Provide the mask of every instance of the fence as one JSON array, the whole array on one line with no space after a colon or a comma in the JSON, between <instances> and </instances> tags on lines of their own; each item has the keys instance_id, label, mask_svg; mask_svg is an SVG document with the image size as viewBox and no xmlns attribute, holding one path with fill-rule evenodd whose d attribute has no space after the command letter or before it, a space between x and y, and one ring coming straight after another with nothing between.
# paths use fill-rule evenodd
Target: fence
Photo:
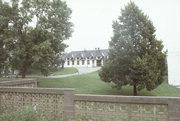
<instances>
[{"instance_id":1,"label":"fence","mask_svg":"<svg viewBox=\"0 0 180 121\"><path fill-rule=\"evenodd\" d=\"M68 120L71 119L81 119L85 121L180 121L180 98L174 98L152 97L142 97L124 96L120 96L84 95L80 95L74 94L74 89L49 89L41 88L7 87L0 87L0 109L16 109L20 108L24 106L33 106L36 110L44 115L49 115L53 116L57 118L64 118Z\"/></svg>"}]
</instances>

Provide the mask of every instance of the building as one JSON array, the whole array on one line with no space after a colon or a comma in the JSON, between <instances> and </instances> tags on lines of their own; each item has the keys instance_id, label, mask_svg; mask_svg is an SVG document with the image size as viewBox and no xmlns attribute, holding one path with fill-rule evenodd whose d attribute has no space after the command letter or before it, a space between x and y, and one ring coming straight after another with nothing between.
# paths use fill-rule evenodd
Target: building
<instances>
[{"instance_id":1,"label":"building","mask_svg":"<svg viewBox=\"0 0 180 121\"><path fill-rule=\"evenodd\" d=\"M73 52L68 53L61 57L62 60L64 60L64 67L98 67L104 65L105 61L108 57L108 49L100 49L98 48L94 50L75 51L71 51Z\"/></svg>"},{"instance_id":2,"label":"building","mask_svg":"<svg viewBox=\"0 0 180 121\"><path fill-rule=\"evenodd\" d=\"M168 52L168 58L167 56L168 62L168 80L169 84L177 87L180 87L180 52Z\"/></svg>"}]
</instances>

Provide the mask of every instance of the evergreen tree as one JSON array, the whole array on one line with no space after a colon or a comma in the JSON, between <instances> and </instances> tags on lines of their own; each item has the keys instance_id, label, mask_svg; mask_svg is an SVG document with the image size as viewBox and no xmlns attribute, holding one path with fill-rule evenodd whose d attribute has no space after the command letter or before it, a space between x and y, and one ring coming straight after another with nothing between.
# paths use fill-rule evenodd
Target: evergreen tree
<instances>
[{"instance_id":1,"label":"evergreen tree","mask_svg":"<svg viewBox=\"0 0 180 121\"><path fill-rule=\"evenodd\" d=\"M145 88L150 91L154 89L163 82L163 76L165 75L166 67L166 52L163 52L163 48L162 41L157 40L155 33L156 30L148 16L143 13L133 2L129 2L125 8L121 10L121 15L118 20L113 22L113 31L114 35L109 43L109 58L107 62L103 68L102 66L102 70L99 74L102 81L107 82L114 82L116 89L121 89L122 86L129 85L133 86L134 91L134 95L137 95L137 91L139 91Z\"/></svg>"}]
</instances>

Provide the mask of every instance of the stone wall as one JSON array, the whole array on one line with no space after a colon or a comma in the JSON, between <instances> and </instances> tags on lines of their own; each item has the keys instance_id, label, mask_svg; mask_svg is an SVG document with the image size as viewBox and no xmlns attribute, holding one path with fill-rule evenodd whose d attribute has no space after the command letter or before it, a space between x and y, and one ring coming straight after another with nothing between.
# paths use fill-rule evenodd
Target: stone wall
<instances>
[{"instance_id":1,"label":"stone wall","mask_svg":"<svg viewBox=\"0 0 180 121\"><path fill-rule=\"evenodd\" d=\"M84 95L76 95L75 104L76 106L75 111L75 115L77 119L82 118L86 119L90 119L93 121L119 121L120 118L123 121L168 121L168 103L166 98L162 98L152 97L154 98L148 97L142 97L122 96L102 96L88 95L90 96Z\"/></svg>"},{"instance_id":2,"label":"stone wall","mask_svg":"<svg viewBox=\"0 0 180 121\"><path fill-rule=\"evenodd\" d=\"M74 103L73 99L74 95L74 90L70 89L54 89L34 88L28 88L20 87L22 88L16 87L0 87L0 109L3 110L16 110L29 106L34 108L34 110L35 110L42 115L49 116L60 119L62 118L66 119L70 119L74 118Z\"/></svg>"},{"instance_id":3,"label":"stone wall","mask_svg":"<svg viewBox=\"0 0 180 121\"><path fill-rule=\"evenodd\" d=\"M9 78L11 79L5 78L4 79L0 79L0 86L13 87L37 87L37 80L35 79L20 79L16 78L18 79L14 78L13 79Z\"/></svg>"},{"instance_id":4,"label":"stone wall","mask_svg":"<svg viewBox=\"0 0 180 121\"><path fill-rule=\"evenodd\" d=\"M81 119L84 121L143 121L180 121L180 98L157 97L135 96L137 97L131 96L117 96L95 95L82 95L74 94L74 89L60 89L52 88L54 89L41 88L7 87L0 87L0 109L9 109L11 110L21 108L25 106L31 106L40 113L47 116L50 115L56 118L75 119Z\"/></svg>"}]
</instances>

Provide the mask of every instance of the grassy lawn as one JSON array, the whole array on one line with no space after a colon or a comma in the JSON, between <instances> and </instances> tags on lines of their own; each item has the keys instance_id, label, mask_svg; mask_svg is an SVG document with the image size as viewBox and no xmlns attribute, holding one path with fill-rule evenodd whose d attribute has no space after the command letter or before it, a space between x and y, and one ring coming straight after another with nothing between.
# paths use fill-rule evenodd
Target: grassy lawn
<instances>
[{"instance_id":1,"label":"grassy lawn","mask_svg":"<svg viewBox=\"0 0 180 121\"><path fill-rule=\"evenodd\" d=\"M56 71L52 72L49 73L52 75L61 75L70 74L77 73L79 71L75 68L73 67L69 67L67 68L63 68L65 69L60 68Z\"/></svg>"},{"instance_id":2,"label":"grassy lawn","mask_svg":"<svg viewBox=\"0 0 180 121\"><path fill-rule=\"evenodd\" d=\"M134 89L130 86L126 86L121 89L123 90L118 90L114 88L112 88L113 84L111 83L106 83L100 80L99 75L98 77L98 72L94 72L89 74L80 75L69 77L56 79L38 78L39 84L38 86L40 87L51 88L75 88L76 93L79 94L91 94L110 95L132 95L132 90ZM138 92L138 95L153 96L169 96L173 97L176 96L180 97L180 89L174 87L169 85L165 82L164 83L154 90L149 92L150 91L145 90L145 89L140 92Z\"/></svg>"}]
</instances>

